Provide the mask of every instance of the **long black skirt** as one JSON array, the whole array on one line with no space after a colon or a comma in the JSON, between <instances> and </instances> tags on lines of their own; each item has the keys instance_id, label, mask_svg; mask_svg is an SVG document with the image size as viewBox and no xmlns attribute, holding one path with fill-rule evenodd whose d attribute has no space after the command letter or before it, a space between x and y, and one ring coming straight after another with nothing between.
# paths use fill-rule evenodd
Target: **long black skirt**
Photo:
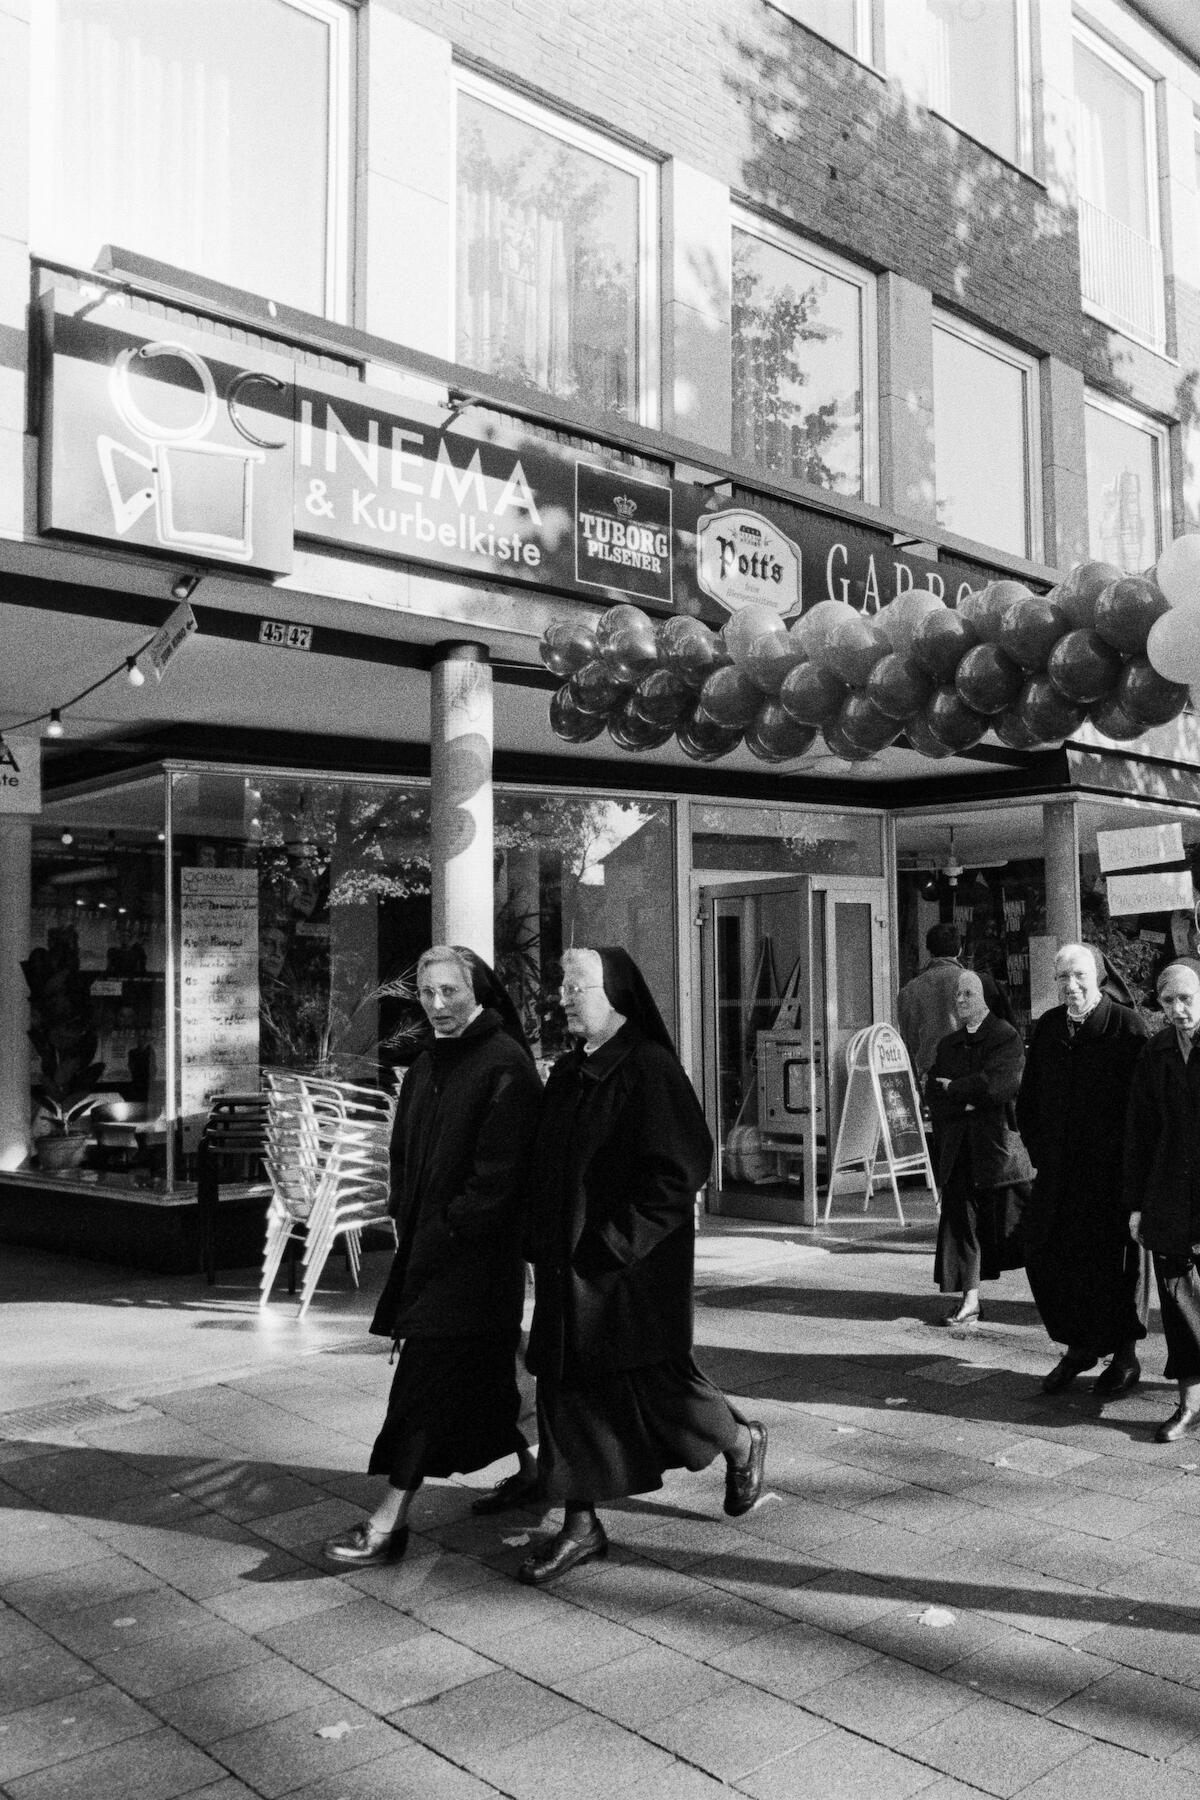
<instances>
[{"instance_id":1,"label":"long black skirt","mask_svg":"<svg viewBox=\"0 0 1200 1800\"><path fill-rule=\"evenodd\" d=\"M395 1489L413 1489L425 1478L444 1478L481 1469L519 1449L517 1426L521 1405L516 1376L517 1336L497 1335L405 1340L400 1350L385 1421L375 1441L368 1466L369 1473L386 1475Z\"/></svg>"},{"instance_id":2,"label":"long black skirt","mask_svg":"<svg viewBox=\"0 0 1200 1800\"><path fill-rule=\"evenodd\" d=\"M1181 1257L1155 1253L1153 1261L1159 1296L1162 1325L1168 1353L1165 1371L1167 1377L1188 1384L1200 1381L1200 1274L1195 1256Z\"/></svg>"},{"instance_id":3,"label":"long black skirt","mask_svg":"<svg viewBox=\"0 0 1200 1800\"><path fill-rule=\"evenodd\" d=\"M1018 1237L1021 1215L1030 1193L1026 1183L977 1190L971 1181L969 1157L958 1156L942 1191L934 1279L942 1293L964 1293L979 1286L981 1280L996 1280L1005 1269L1019 1268L1023 1260Z\"/></svg>"},{"instance_id":4,"label":"long black skirt","mask_svg":"<svg viewBox=\"0 0 1200 1800\"><path fill-rule=\"evenodd\" d=\"M568 1377L539 1376L537 1388L539 1486L542 1497L552 1505L574 1500L605 1501L659 1489L667 1469L699 1470L736 1447L743 1418L686 1355L649 1366L620 1371L582 1372L574 1368Z\"/></svg>"}]
</instances>

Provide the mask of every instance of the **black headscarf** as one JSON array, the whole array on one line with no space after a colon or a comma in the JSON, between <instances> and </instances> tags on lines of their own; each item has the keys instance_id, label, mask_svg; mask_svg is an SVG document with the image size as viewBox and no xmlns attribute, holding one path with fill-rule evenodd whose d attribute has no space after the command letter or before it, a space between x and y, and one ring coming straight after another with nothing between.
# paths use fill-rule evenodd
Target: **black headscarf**
<instances>
[{"instance_id":1,"label":"black headscarf","mask_svg":"<svg viewBox=\"0 0 1200 1800\"><path fill-rule=\"evenodd\" d=\"M645 1036L661 1045L677 1058L676 1048L642 973L627 951L620 947L604 946L596 950L601 962L604 992L615 1010L637 1025Z\"/></svg>"},{"instance_id":2,"label":"black headscarf","mask_svg":"<svg viewBox=\"0 0 1200 1800\"><path fill-rule=\"evenodd\" d=\"M474 996L477 1003L497 1013L505 1031L527 1054L532 1055L516 1006L492 967L470 948L453 944L451 947L470 969Z\"/></svg>"}]
</instances>

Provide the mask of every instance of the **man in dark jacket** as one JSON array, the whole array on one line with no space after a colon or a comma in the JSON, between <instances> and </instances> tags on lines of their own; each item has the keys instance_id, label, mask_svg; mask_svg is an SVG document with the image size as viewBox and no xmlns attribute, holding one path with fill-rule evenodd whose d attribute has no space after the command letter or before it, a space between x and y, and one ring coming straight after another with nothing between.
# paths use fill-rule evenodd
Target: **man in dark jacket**
<instances>
[{"instance_id":1,"label":"man in dark jacket","mask_svg":"<svg viewBox=\"0 0 1200 1800\"><path fill-rule=\"evenodd\" d=\"M1017 1106L1017 1123L1037 1172L1023 1226L1026 1269L1033 1297L1049 1336L1066 1350L1042 1383L1045 1393L1059 1393L1107 1354L1112 1360L1094 1384L1097 1394L1112 1397L1133 1388L1141 1374L1135 1346L1146 1333L1149 1266L1144 1252L1130 1239L1121 1182L1124 1123L1134 1069L1148 1033L1137 1014L1100 993L1098 964L1090 945L1068 943L1055 958L1055 980L1062 1003L1044 1013L1035 1026Z\"/></svg>"},{"instance_id":2,"label":"man in dark jacket","mask_svg":"<svg viewBox=\"0 0 1200 1800\"><path fill-rule=\"evenodd\" d=\"M960 1304L941 1322L949 1326L972 1323L980 1317L979 1283L1021 1263L1015 1244L1021 1213L1028 1196L1029 1163L1015 1128L1013 1110L1024 1063L1024 1048L1016 1029L990 1012L979 975L962 970L954 999L959 1028L940 1041L925 1095L936 1130L935 1142L941 1203L934 1277L942 1293L960 1293Z\"/></svg>"},{"instance_id":3,"label":"man in dark jacket","mask_svg":"<svg viewBox=\"0 0 1200 1800\"><path fill-rule=\"evenodd\" d=\"M904 1041L919 1089L924 1087L941 1040L958 1027L954 996L963 967L960 957L962 939L953 923L943 922L933 925L926 934L926 948L931 959L898 992L896 1006L897 1027ZM979 975L988 1009L1009 1024L1016 1026L1010 1002L993 977L985 971Z\"/></svg>"},{"instance_id":4,"label":"man in dark jacket","mask_svg":"<svg viewBox=\"0 0 1200 1800\"><path fill-rule=\"evenodd\" d=\"M389 1486L369 1519L326 1541L325 1554L334 1562L361 1567L396 1560L405 1553L409 1507L425 1478L472 1472L515 1452L519 1471L475 1504L478 1511L497 1511L533 1496L535 1464L520 1428L516 1364L524 1296L520 1217L526 1167L541 1095L540 1083L511 1002L486 962L459 946L434 946L418 963L418 997L433 1030L433 1041L415 1061L401 1088L391 1147L391 1196L399 1247L370 1329L401 1344L387 1415L371 1454L368 1472L387 1476Z\"/></svg>"},{"instance_id":5,"label":"man in dark jacket","mask_svg":"<svg viewBox=\"0 0 1200 1800\"><path fill-rule=\"evenodd\" d=\"M1158 1442L1174 1442L1200 1428L1200 1118L1200 1054L1196 1053L1200 1018L1200 976L1194 963L1171 964L1158 976L1157 993L1169 1025L1144 1046L1134 1071L1125 1136L1124 1191L1131 1236L1152 1252L1168 1353L1167 1371L1179 1384L1179 1407L1155 1434Z\"/></svg>"}]
</instances>

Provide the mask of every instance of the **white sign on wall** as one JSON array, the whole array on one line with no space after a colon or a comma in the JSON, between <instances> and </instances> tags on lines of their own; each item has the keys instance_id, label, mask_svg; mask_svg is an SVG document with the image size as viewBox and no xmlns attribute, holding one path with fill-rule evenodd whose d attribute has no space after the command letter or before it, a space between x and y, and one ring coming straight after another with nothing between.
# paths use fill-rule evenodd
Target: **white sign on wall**
<instances>
[{"instance_id":1,"label":"white sign on wall","mask_svg":"<svg viewBox=\"0 0 1200 1800\"><path fill-rule=\"evenodd\" d=\"M257 871L250 869L182 868L181 873L180 987L181 1002L181 1110L186 1150L196 1148L213 1097L219 1093L257 1088L259 1064L259 968Z\"/></svg>"},{"instance_id":2,"label":"white sign on wall","mask_svg":"<svg viewBox=\"0 0 1200 1800\"><path fill-rule=\"evenodd\" d=\"M1096 839L1101 871L1137 869L1152 865L1183 861L1185 855L1180 824L1174 823L1145 827L1097 832Z\"/></svg>"},{"instance_id":3,"label":"white sign on wall","mask_svg":"<svg viewBox=\"0 0 1200 1800\"><path fill-rule=\"evenodd\" d=\"M0 738L0 814L39 814L41 810L41 744L38 738Z\"/></svg>"},{"instance_id":4,"label":"white sign on wall","mask_svg":"<svg viewBox=\"0 0 1200 1800\"><path fill-rule=\"evenodd\" d=\"M697 528L697 577L700 588L732 614L749 605L763 605L786 617L799 610L801 602L801 552L766 516L742 508L701 515Z\"/></svg>"}]
</instances>

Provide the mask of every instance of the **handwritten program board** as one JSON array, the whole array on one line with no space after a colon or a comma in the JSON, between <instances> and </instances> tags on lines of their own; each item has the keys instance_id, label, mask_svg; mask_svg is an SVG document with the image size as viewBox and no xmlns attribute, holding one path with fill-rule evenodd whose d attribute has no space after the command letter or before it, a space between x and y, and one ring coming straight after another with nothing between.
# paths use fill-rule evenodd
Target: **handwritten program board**
<instances>
[{"instance_id":1,"label":"handwritten program board","mask_svg":"<svg viewBox=\"0 0 1200 1800\"><path fill-rule=\"evenodd\" d=\"M905 1045L894 1027L879 1023L857 1032L847 1048L847 1088L829 1179L824 1217L828 1221L838 1175L861 1172L865 1183L864 1209L870 1203L877 1165L885 1166L900 1224L905 1225L897 1178L903 1174L921 1174L936 1195L936 1185L922 1123L920 1097Z\"/></svg>"},{"instance_id":2,"label":"handwritten program board","mask_svg":"<svg viewBox=\"0 0 1200 1800\"><path fill-rule=\"evenodd\" d=\"M259 1067L258 891L256 870L186 867L181 870L180 992L181 998L181 1110L186 1151L196 1149L212 1097L222 1092L257 1088Z\"/></svg>"}]
</instances>

